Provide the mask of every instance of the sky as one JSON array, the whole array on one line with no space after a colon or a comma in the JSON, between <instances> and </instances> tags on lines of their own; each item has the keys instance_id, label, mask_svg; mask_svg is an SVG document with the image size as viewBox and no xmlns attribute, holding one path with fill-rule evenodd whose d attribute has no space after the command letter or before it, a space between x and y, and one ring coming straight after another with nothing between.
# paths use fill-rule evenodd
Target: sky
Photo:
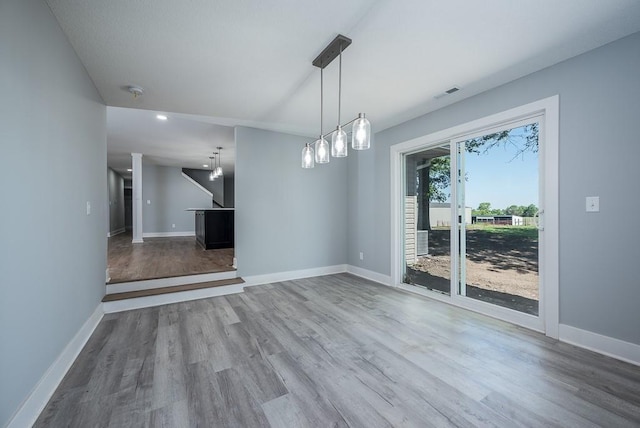
<instances>
[{"instance_id":1,"label":"sky","mask_svg":"<svg viewBox=\"0 0 640 428\"><path fill-rule=\"evenodd\" d=\"M538 206L538 153L528 152L514 158L517 154L518 148L509 144L494 147L486 154L466 153L465 165L467 178L465 186L466 205L476 209L481 202L490 202L492 208L506 208L511 205L522 205L527 206L531 204Z\"/></svg>"}]
</instances>

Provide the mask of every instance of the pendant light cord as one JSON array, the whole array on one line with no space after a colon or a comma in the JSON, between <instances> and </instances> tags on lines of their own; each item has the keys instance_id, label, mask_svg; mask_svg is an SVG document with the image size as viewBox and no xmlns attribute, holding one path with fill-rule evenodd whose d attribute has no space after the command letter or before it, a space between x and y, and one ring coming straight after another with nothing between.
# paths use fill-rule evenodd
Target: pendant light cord
<instances>
[{"instance_id":1,"label":"pendant light cord","mask_svg":"<svg viewBox=\"0 0 640 428\"><path fill-rule=\"evenodd\" d=\"M340 45L339 62L339 90L338 111L338 127L340 127L341 111L341 84L342 64L342 45Z\"/></svg>"},{"instance_id":2,"label":"pendant light cord","mask_svg":"<svg viewBox=\"0 0 640 428\"><path fill-rule=\"evenodd\" d=\"M323 68L321 68L321 109L320 132L320 139L322 139L323 133Z\"/></svg>"}]
</instances>

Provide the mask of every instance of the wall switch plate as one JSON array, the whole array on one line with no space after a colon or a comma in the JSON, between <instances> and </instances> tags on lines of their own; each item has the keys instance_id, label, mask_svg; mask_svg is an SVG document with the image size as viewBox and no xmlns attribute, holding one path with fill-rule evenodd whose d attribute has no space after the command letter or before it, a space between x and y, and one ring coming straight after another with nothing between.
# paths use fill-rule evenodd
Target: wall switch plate
<instances>
[{"instance_id":1,"label":"wall switch plate","mask_svg":"<svg viewBox=\"0 0 640 428\"><path fill-rule=\"evenodd\" d=\"M363 260L364 259L364 255L363 252L360 252L359 255L360 260Z\"/></svg>"},{"instance_id":2,"label":"wall switch plate","mask_svg":"<svg viewBox=\"0 0 640 428\"><path fill-rule=\"evenodd\" d=\"M586 197L586 212L599 212L599 197L597 196L590 196Z\"/></svg>"},{"instance_id":3,"label":"wall switch plate","mask_svg":"<svg viewBox=\"0 0 640 428\"><path fill-rule=\"evenodd\" d=\"M147 200L147 204L150 205L151 203L151 201L149 200Z\"/></svg>"},{"instance_id":4,"label":"wall switch plate","mask_svg":"<svg viewBox=\"0 0 640 428\"><path fill-rule=\"evenodd\" d=\"M91 204L88 200L86 203L86 214L87 216L91 214Z\"/></svg>"}]
</instances>

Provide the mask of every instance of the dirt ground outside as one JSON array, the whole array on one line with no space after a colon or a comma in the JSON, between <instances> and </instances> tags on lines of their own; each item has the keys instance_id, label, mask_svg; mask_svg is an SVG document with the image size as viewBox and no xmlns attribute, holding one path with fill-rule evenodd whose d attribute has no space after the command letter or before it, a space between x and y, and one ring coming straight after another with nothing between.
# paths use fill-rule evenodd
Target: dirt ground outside
<instances>
[{"instance_id":1,"label":"dirt ground outside","mask_svg":"<svg viewBox=\"0 0 640 428\"><path fill-rule=\"evenodd\" d=\"M530 227L502 226L472 226L466 230L467 255L466 272L467 296L532 314L538 314L538 248L537 229ZM415 264L408 266L407 275L410 282L440 291L448 293L450 288L450 230L442 228L429 231L429 255L420 257Z\"/></svg>"}]
</instances>

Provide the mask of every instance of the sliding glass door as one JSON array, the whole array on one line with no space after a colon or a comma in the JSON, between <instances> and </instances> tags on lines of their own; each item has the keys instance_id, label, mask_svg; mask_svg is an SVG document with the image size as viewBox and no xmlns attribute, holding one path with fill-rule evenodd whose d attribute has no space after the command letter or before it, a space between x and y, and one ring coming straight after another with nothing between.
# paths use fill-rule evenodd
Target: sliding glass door
<instances>
[{"instance_id":1,"label":"sliding glass door","mask_svg":"<svg viewBox=\"0 0 640 428\"><path fill-rule=\"evenodd\" d=\"M539 310L539 231L538 227L539 201L539 122L531 122L512 128L502 129L471 138L455 141L457 171L455 171L456 195L458 214L458 295L532 315L538 316Z\"/></svg>"},{"instance_id":2,"label":"sliding glass door","mask_svg":"<svg viewBox=\"0 0 640 428\"><path fill-rule=\"evenodd\" d=\"M558 175L559 97L553 96L441 130L391 146L391 189L393 205L391 213L391 277L393 285L543 332L554 339L559 337L559 268Z\"/></svg>"},{"instance_id":3,"label":"sliding glass door","mask_svg":"<svg viewBox=\"0 0 640 428\"><path fill-rule=\"evenodd\" d=\"M539 269L539 226L540 204L539 117L491 129L486 132L469 133L444 142L429 145L414 151L404 153L402 159L403 190L402 194L403 282L430 293L444 294L463 305L489 313L500 310L503 318L506 309L529 316L538 317L540 292Z\"/></svg>"}]
</instances>

